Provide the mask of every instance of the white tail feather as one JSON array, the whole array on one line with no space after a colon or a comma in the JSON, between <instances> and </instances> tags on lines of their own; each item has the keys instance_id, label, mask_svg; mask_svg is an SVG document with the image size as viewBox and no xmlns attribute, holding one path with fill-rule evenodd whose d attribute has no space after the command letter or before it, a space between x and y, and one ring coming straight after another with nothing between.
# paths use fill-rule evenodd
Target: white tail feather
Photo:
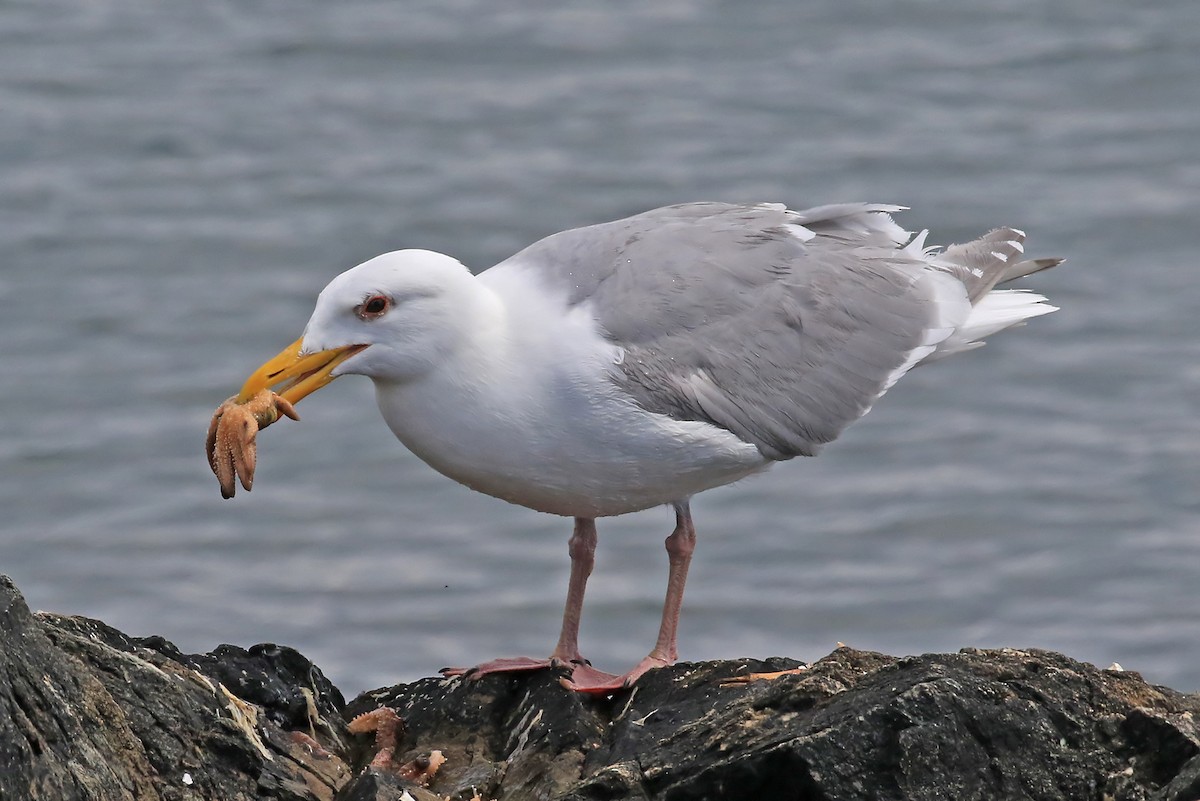
<instances>
[{"instance_id":1,"label":"white tail feather","mask_svg":"<svg viewBox=\"0 0 1200 801\"><path fill-rule=\"evenodd\" d=\"M1025 290L994 290L989 292L974 305L965 321L928 356L922 361L929 362L981 346L983 339L1002 330L1023 324L1026 320L1056 311L1057 307L1049 304L1044 296Z\"/></svg>"}]
</instances>

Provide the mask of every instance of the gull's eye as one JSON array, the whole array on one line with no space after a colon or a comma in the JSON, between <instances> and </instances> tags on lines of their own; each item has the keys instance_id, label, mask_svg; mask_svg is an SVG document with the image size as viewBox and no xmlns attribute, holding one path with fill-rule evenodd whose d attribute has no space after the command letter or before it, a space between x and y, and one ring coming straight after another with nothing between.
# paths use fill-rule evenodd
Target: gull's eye
<instances>
[{"instance_id":1,"label":"gull's eye","mask_svg":"<svg viewBox=\"0 0 1200 801\"><path fill-rule=\"evenodd\" d=\"M391 306L391 302L389 298L383 295L376 294L368 297L363 303L356 307L355 312L361 319L368 320L377 318L383 315Z\"/></svg>"}]
</instances>

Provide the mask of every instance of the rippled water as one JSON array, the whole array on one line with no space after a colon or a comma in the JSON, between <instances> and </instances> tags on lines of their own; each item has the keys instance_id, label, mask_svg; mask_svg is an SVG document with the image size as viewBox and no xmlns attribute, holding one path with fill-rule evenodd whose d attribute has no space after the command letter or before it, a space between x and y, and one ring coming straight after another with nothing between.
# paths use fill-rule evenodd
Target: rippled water
<instances>
[{"instance_id":1,"label":"rippled water","mask_svg":"<svg viewBox=\"0 0 1200 801\"><path fill-rule=\"evenodd\" d=\"M209 413L256 365L299 334L317 292L332 275L381 251L412 245L446 251L481 269L545 234L682 200L887 201L913 206L900 222L946 243L1004 223L1028 229L1036 253L1069 256L1070 263L1031 282L1064 309L969 355L911 374L819 460L798 460L694 502L701 537L682 620L682 656L689 659L778 654L814 659L839 642L896 653L1001 645L1050 647L1104 665L1114 661L1181 689L1200 689L1200 425L1200 293L1195 242L1200 195L1200 3L1171 0L1140 8L1109 0L861 3L529 3L507 10L472 0L420 4L287 2L176 4L29 0L0 5L0 409L0 571L13 575L34 607L98 617L133 634L160 633L190 651L267 640L298 646L348 691L427 675L440 666L514 653L546 654L558 632L570 523L476 495L435 474L390 438L365 379L344 379L303 403L304 421L264 433L256 491L223 503L200 451ZM583 628L584 651L601 667L625 669L651 646L665 583L666 509L602 521L600 554Z\"/></svg>"}]
</instances>

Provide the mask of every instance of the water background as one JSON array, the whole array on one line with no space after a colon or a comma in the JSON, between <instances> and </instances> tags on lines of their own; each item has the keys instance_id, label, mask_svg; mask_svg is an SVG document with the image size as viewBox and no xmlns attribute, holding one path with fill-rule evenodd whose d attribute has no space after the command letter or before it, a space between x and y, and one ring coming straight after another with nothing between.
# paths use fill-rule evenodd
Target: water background
<instances>
[{"instance_id":1,"label":"water background","mask_svg":"<svg viewBox=\"0 0 1200 801\"><path fill-rule=\"evenodd\" d=\"M700 536L681 627L682 658L825 655L837 642L899 654L983 646L1048 647L1105 666L1114 661L1179 689L1200 690L1200 279L1200 5L1193 0L1132 4L1112 0L831 2L484 3L281 0L159 4L117 0L18 0L0 5L0 558L35 608L97 617L133 635L163 634L187 651L270 640L300 648L349 693L500 655L547 654L556 636L566 582L569 523L475 494L432 472L390 437L365 379L343 379L302 403L303 423L286 422L262 435L257 489L223 502L201 452L208 415L258 364L300 333L316 294L333 275L382 251L411 246L444 250L479 270L545 234L690 199L783 201L798 207L849 199L905 203L907 229L933 228L932 242L963 240L1001 223L1028 229L1032 253L1070 257L1069 264L1029 282L1064 310L997 339L984 349L911 374L819 459L788 462L762 477L701 495L693 505ZM665 580L669 509L601 521L599 558L583 623L583 650L600 667L625 670L653 644Z\"/></svg>"}]
</instances>

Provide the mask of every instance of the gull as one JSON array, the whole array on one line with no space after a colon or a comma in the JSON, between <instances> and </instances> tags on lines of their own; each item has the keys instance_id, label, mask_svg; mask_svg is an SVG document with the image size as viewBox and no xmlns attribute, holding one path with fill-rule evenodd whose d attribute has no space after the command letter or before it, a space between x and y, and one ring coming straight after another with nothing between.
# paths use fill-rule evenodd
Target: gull
<instances>
[{"instance_id":1,"label":"gull","mask_svg":"<svg viewBox=\"0 0 1200 801\"><path fill-rule=\"evenodd\" d=\"M793 211L780 204L689 203L551 235L477 275L452 257L419 248L384 253L337 276L322 290L302 336L262 366L215 415L207 449L226 498L233 495L235 477L249 490L255 465L254 434L283 415L296 417L292 404L344 374L372 378L380 411L396 438L434 469L474 490L542 512L573 518L568 589L559 641L547 658L509 657L442 672L472 676L560 668L564 687L603 694L630 687L647 671L677 660L677 627L696 534L688 502L697 493L759 473L777 462L817 454L913 368L982 345L986 336L1055 310L1041 294L994 287L1060 263L1058 259L1024 259L1024 232L1004 226L966 244L933 247L902 229L891 216L905 207L872 203L843 203ZM578 629L597 542L596 519L670 504L676 525L667 539L667 589L657 641L644 660L620 676L595 669L579 652Z\"/></svg>"}]
</instances>

